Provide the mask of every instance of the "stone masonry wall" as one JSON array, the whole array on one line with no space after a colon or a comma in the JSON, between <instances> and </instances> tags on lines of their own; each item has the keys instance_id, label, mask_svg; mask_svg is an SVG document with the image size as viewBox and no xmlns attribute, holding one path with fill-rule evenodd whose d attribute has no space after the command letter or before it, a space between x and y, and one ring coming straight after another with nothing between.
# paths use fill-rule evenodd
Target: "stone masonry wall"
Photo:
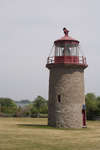
<instances>
[{"instance_id":1,"label":"stone masonry wall","mask_svg":"<svg viewBox=\"0 0 100 150\"><path fill-rule=\"evenodd\" d=\"M54 67L50 68L49 85L49 101L48 120L48 125L57 127L72 128L81 128L82 126L82 105L85 104L84 87L84 69L81 67L72 67L60 66L58 67ZM60 97L60 101L59 99L58 97Z\"/></svg>"}]
</instances>

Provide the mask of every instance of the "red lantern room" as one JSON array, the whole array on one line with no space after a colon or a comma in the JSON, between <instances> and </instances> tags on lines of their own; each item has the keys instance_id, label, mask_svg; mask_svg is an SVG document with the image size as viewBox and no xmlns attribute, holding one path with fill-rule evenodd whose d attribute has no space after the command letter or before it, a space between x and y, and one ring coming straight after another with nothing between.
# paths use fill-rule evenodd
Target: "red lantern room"
<instances>
[{"instance_id":1,"label":"red lantern room","mask_svg":"<svg viewBox=\"0 0 100 150\"><path fill-rule=\"evenodd\" d=\"M64 34L65 34L63 38L62 36L62 38L55 41L54 42L53 53L52 55L48 57L47 64L46 66L48 67L52 65L53 64L63 64L76 65L80 65L84 67L85 68L87 67L86 58L83 56L82 56L80 52L79 41L70 37L68 34L70 32L65 28L63 28Z\"/></svg>"}]
</instances>

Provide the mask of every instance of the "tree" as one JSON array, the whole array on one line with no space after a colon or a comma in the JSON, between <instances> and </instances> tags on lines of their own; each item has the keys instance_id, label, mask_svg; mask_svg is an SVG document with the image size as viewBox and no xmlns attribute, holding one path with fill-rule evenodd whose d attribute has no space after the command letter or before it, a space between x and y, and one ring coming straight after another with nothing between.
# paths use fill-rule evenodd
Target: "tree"
<instances>
[{"instance_id":1,"label":"tree","mask_svg":"<svg viewBox=\"0 0 100 150\"><path fill-rule=\"evenodd\" d=\"M48 104L47 100L40 96L38 96L33 102L31 110L32 114L37 114L38 117L40 114L40 113L47 114L48 112Z\"/></svg>"},{"instance_id":2,"label":"tree","mask_svg":"<svg viewBox=\"0 0 100 150\"><path fill-rule=\"evenodd\" d=\"M100 96L98 96L97 98L97 102L98 100L100 103Z\"/></svg>"},{"instance_id":3,"label":"tree","mask_svg":"<svg viewBox=\"0 0 100 150\"><path fill-rule=\"evenodd\" d=\"M9 98L0 98L0 104L1 112L9 114L15 113L17 108L17 106L13 100Z\"/></svg>"},{"instance_id":4,"label":"tree","mask_svg":"<svg viewBox=\"0 0 100 150\"><path fill-rule=\"evenodd\" d=\"M89 93L85 96L86 104L86 109L87 119L89 119L90 120L95 118L97 114L98 115L100 111L100 110L98 106L100 105L98 105L99 103L98 104L97 99L95 95L96 94L90 93Z\"/></svg>"}]
</instances>

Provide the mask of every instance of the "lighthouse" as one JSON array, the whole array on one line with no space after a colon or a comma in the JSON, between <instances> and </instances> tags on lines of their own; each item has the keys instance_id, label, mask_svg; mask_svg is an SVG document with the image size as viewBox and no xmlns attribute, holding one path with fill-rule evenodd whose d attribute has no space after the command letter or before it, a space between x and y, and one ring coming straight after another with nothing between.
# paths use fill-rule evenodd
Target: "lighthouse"
<instances>
[{"instance_id":1,"label":"lighthouse","mask_svg":"<svg viewBox=\"0 0 100 150\"><path fill-rule=\"evenodd\" d=\"M46 66L49 70L49 93L48 112L48 125L51 126L62 128L81 128L86 126L85 104L84 85L84 69L87 68L86 57L85 57L81 54L80 47L80 42L77 40L69 36L69 31L65 28L63 28L64 33L63 37L55 41L54 42L53 51L52 49L52 54L48 57Z\"/></svg>"}]
</instances>

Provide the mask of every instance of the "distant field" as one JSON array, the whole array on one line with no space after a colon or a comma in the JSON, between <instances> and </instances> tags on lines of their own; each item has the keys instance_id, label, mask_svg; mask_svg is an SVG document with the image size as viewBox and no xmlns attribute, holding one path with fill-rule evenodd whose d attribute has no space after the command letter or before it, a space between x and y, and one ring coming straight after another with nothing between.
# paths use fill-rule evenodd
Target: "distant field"
<instances>
[{"instance_id":1,"label":"distant field","mask_svg":"<svg viewBox=\"0 0 100 150\"><path fill-rule=\"evenodd\" d=\"M58 129L47 127L47 119L41 119L23 118L0 118L0 150L100 150L100 121L88 122L88 128L86 129Z\"/></svg>"}]
</instances>

